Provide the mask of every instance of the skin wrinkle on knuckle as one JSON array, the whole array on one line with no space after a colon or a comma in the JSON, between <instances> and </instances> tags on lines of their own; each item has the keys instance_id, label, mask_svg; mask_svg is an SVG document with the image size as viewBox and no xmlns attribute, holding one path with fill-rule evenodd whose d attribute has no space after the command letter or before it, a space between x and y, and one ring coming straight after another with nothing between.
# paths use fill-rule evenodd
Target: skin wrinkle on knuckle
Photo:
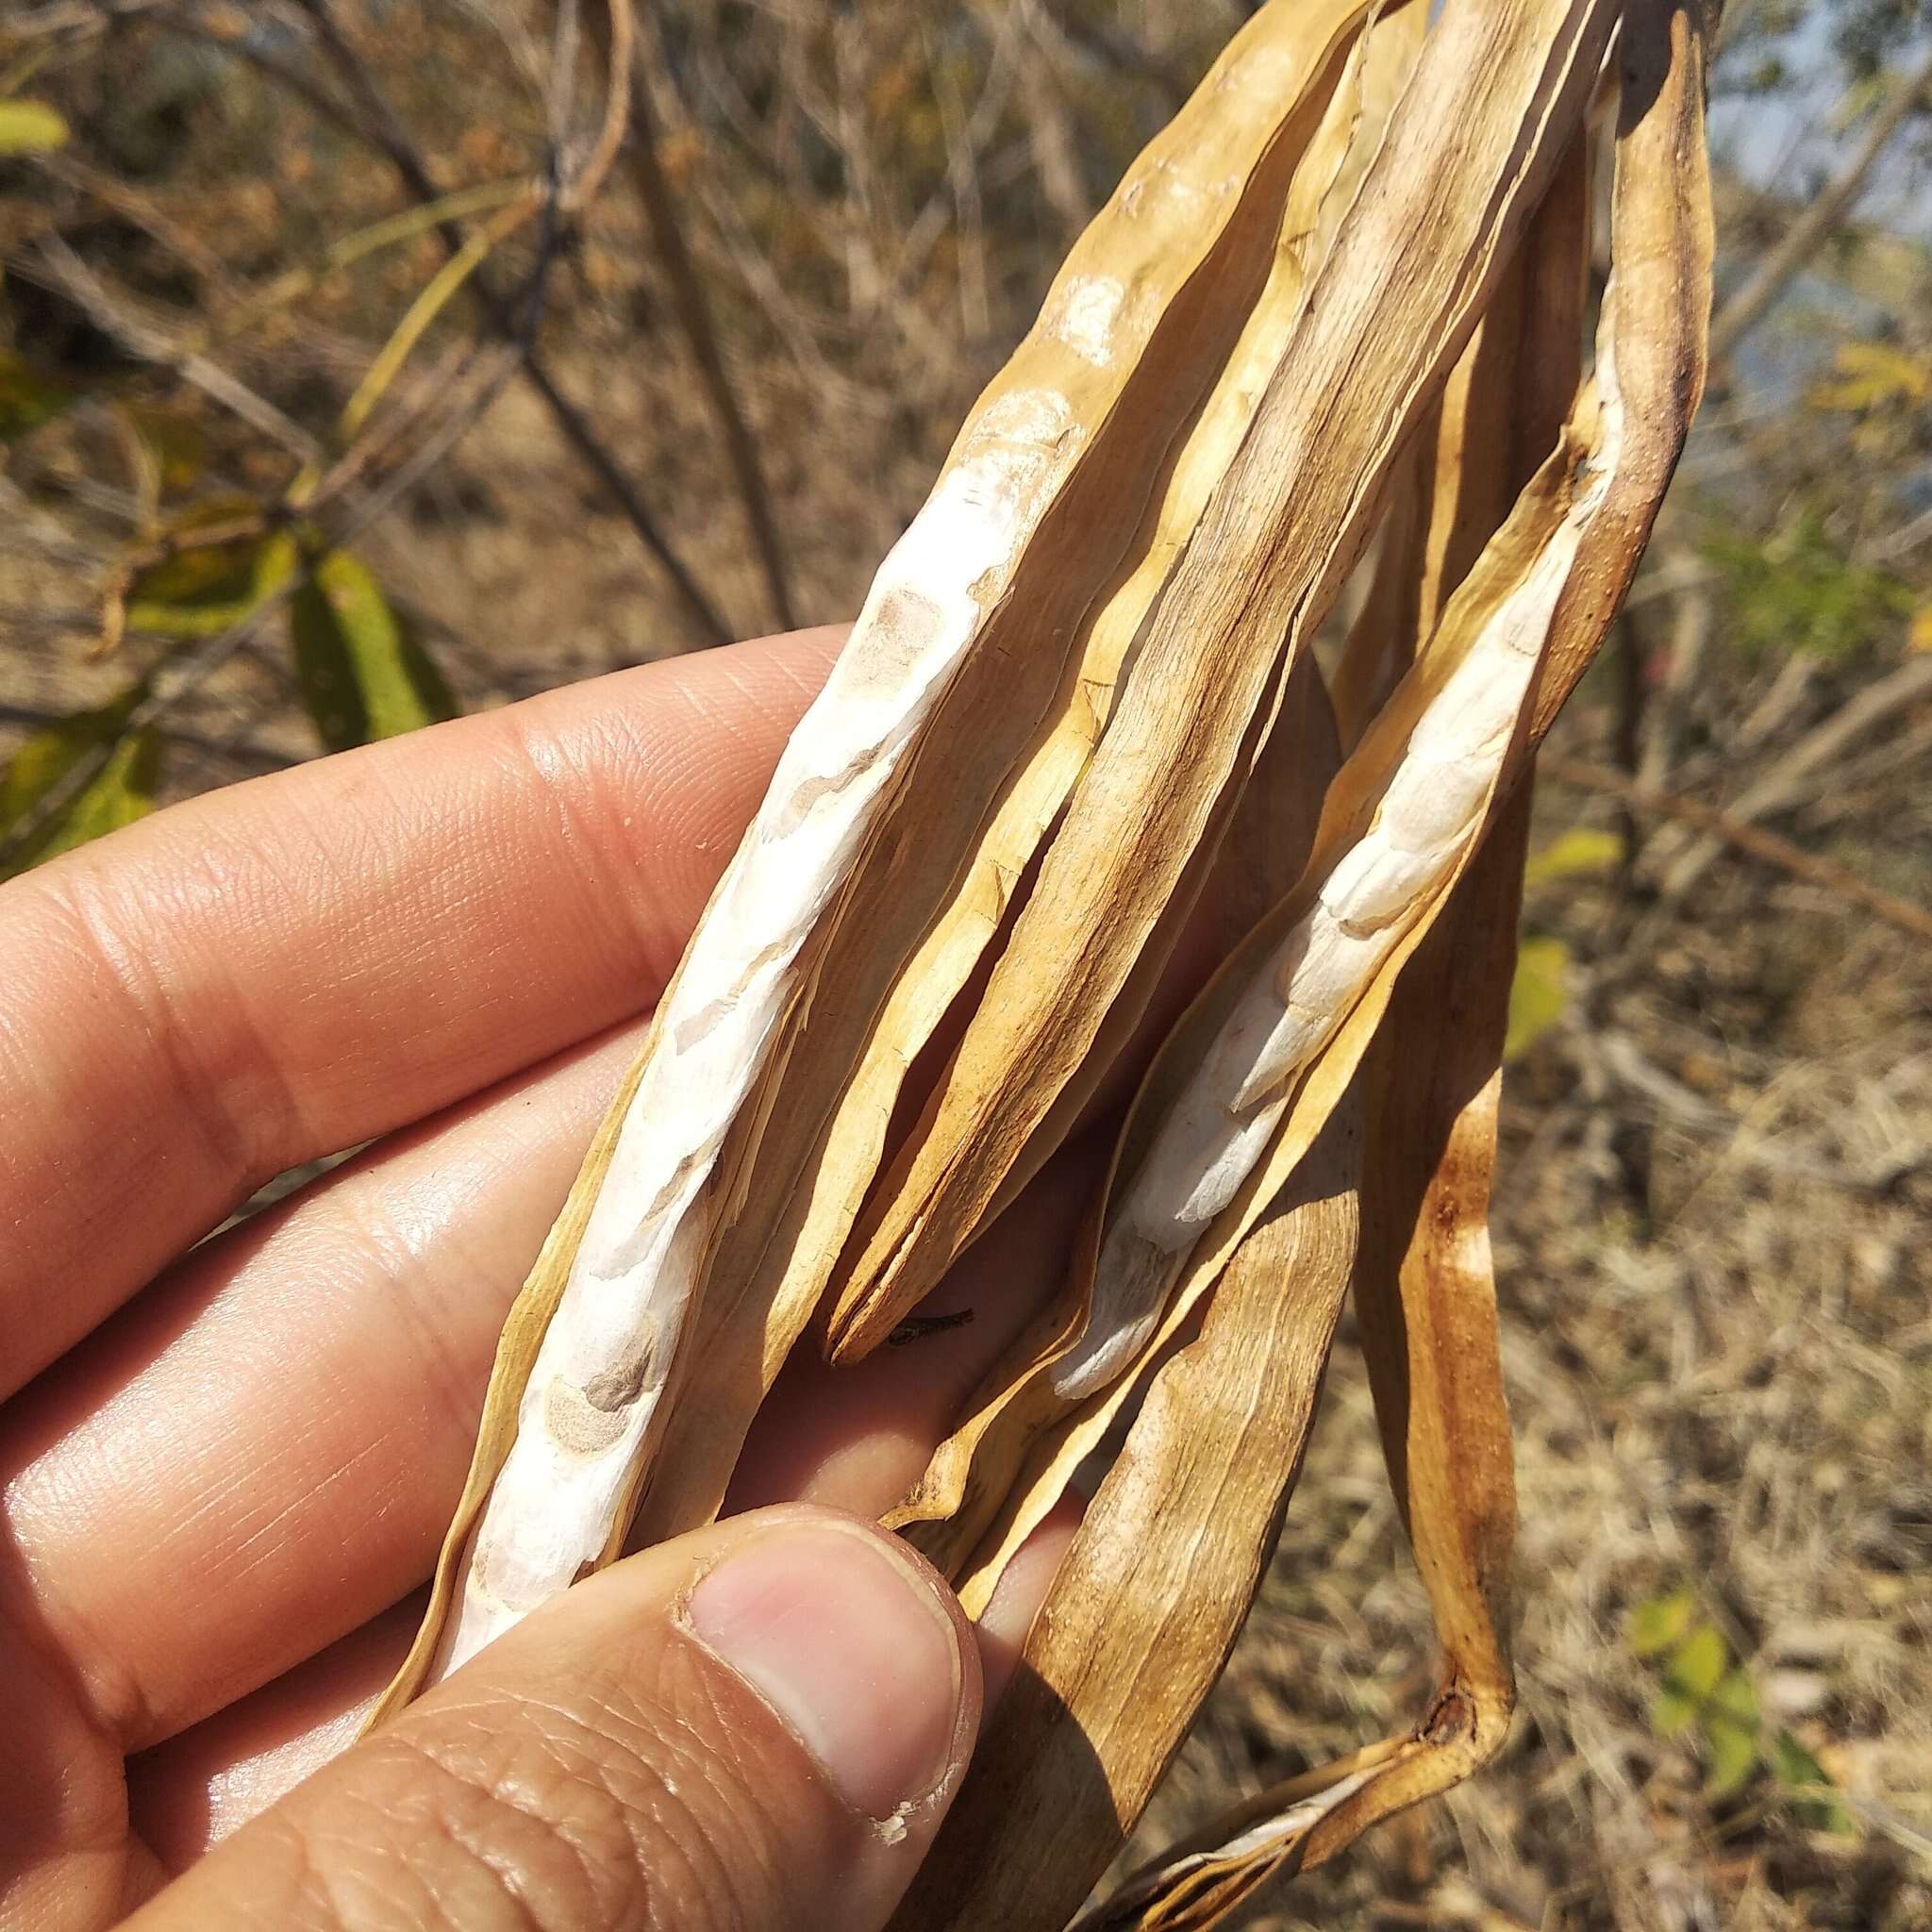
<instances>
[{"instance_id":1,"label":"skin wrinkle on knuckle","mask_svg":"<svg viewBox=\"0 0 1932 1932\"><path fill-rule=\"evenodd\" d=\"M205 1145L229 1194L242 1195L281 1166L277 1152L298 1136L304 1120L300 1098L269 1037L247 1017L247 1004L214 948L199 948L193 967L222 976L224 998L205 997L208 1012L226 1015L223 1028L186 1025L179 1005L141 947L129 941L122 872L80 866L48 882L49 898L69 922L83 958L94 967L125 1011L127 1024L115 1029L154 1042L177 1091L170 1096L172 1118L185 1120ZM225 1059L253 1066L245 1083L221 1068ZM150 910L135 914L136 922L154 916Z\"/></svg>"},{"instance_id":2,"label":"skin wrinkle on knuckle","mask_svg":"<svg viewBox=\"0 0 1932 1932\"><path fill-rule=\"evenodd\" d=\"M775 1907L777 1875L768 1850L788 1840L782 1821L773 1817L739 1742L740 1727L730 1723L716 1702L708 1665L693 1668L685 1644L674 1640L657 1646L638 1668L615 1672L598 1701L598 1717L590 1733L620 1753L597 1759L596 1771L624 1807L640 1864L658 1874L666 1899L705 1900L710 1908L708 1925L753 1927L769 1923ZM666 1925L683 1923L674 1912Z\"/></svg>"},{"instance_id":3,"label":"skin wrinkle on knuckle","mask_svg":"<svg viewBox=\"0 0 1932 1932\"><path fill-rule=\"evenodd\" d=\"M579 910L597 937L597 951L621 966L635 989L627 1010L640 1010L655 1002L675 965L684 936L657 876L663 868L640 865L628 833L633 817L656 824L656 814L624 801L613 779L622 762L577 756L571 733L537 717L518 716L513 709L503 713L503 749L534 781L533 791L558 827L557 855L563 867L581 881Z\"/></svg>"},{"instance_id":4,"label":"skin wrinkle on knuckle","mask_svg":"<svg viewBox=\"0 0 1932 1932\"><path fill-rule=\"evenodd\" d=\"M113 1742L117 1752L126 1749L126 1740L155 1724L155 1708L138 1672L119 1661L118 1649L108 1641L69 1591L61 1589L58 1573L25 1549L21 1550L22 1571L0 1577L0 1614L71 1690L78 1713L91 1731ZM0 1483L0 1523L13 1524L18 1495L12 1483ZM18 1591L11 1608L5 1596Z\"/></svg>"},{"instance_id":5,"label":"skin wrinkle on knuckle","mask_svg":"<svg viewBox=\"0 0 1932 1932\"><path fill-rule=\"evenodd\" d=\"M458 1231L443 1221L412 1235L373 1188L345 1202L326 1218L328 1225L317 1231L316 1251L338 1281L364 1275L391 1290L386 1306L407 1329L405 1347L412 1365L411 1387L423 1405L462 1438L473 1432L481 1405L475 1380L479 1351L465 1353L463 1325L442 1319L440 1304L414 1291L425 1272L434 1268L436 1245ZM359 1255L362 1266L343 1266L344 1249L353 1264ZM489 1274L478 1270L471 1278L489 1282Z\"/></svg>"},{"instance_id":6,"label":"skin wrinkle on knuckle","mask_svg":"<svg viewBox=\"0 0 1932 1932\"><path fill-rule=\"evenodd\" d=\"M388 1776L363 1797L372 1816L340 1831L343 1849L352 1857L366 1856L372 1844L394 1859L436 1915L430 1925L550 1932L653 1923L654 1880L632 1853L631 1837L602 1780L569 1769L544 1749L545 1737L530 1728L531 1708L520 1702L505 1706L500 1723L511 1729L487 1732L473 1719L457 1740L413 1736L400 1728L383 1738L400 1790L387 1794ZM506 1913L478 1918L477 1884ZM395 1922L414 1929L425 1922L410 1915Z\"/></svg>"},{"instance_id":7,"label":"skin wrinkle on knuckle","mask_svg":"<svg viewBox=\"0 0 1932 1932\"><path fill-rule=\"evenodd\" d=\"M619 1913L592 1920L563 1914L558 1924L620 1923L664 1928L756 1926L769 1924L780 1895L772 1857L759 1855L775 1840L752 1778L739 1773L718 1723L694 1722L677 1691L600 1674L593 1685L579 1679L556 1695L478 1696L439 1712L439 1723L455 1737L406 1740L427 1763L499 1806L492 1828L500 1843L505 1824L520 1817L570 1853L589 1883L617 1883Z\"/></svg>"}]
</instances>

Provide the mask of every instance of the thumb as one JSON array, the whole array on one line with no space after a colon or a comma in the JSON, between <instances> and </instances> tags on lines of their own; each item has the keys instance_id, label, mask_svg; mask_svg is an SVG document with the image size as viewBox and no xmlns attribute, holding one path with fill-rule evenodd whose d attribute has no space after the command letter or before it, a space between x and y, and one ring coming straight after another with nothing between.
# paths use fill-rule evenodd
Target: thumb
<instances>
[{"instance_id":1,"label":"thumb","mask_svg":"<svg viewBox=\"0 0 1932 1932\"><path fill-rule=\"evenodd\" d=\"M853 1517L794 1504L734 1519L636 1556L566 1592L211 1853L130 1922L144 1930L268 1925L328 1932L515 1932L649 1928L651 1932L876 1932L911 1877L958 1782L978 1724L981 1676L971 1627L939 1577L897 1540Z\"/></svg>"}]
</instances>

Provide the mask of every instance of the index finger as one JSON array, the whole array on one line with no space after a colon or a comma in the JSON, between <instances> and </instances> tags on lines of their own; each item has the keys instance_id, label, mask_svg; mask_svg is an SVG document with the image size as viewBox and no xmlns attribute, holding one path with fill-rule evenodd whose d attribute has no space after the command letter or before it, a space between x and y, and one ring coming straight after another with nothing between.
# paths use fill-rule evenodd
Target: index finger
<instances>
[{"instance_id":1,"label":"index finger","mask_svg":"<svg viewBox=\"0 0 1932 1932\"><path fill-rule=\"evenodd\" d=\"M0 1201L10 1241L0 1279L0 1397L21 1385L276 1172L405 1124L653 1005L761 791L785 737L824 675L843 627L827 627L646 666L242 785L172 808L0 888L0 950L10 978L0 1028Z\"/></svg>"}]
</instances>

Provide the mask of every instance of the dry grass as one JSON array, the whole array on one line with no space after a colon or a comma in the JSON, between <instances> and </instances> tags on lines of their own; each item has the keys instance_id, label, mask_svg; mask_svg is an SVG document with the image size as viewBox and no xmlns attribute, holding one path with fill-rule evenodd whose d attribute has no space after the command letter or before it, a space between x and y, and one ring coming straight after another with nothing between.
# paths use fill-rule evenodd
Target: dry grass
<instances>
[{"instance_id":1,"label":"dry grass","mask_svg":"<svg viewBox=\"0 0 1932 1932\"><path fill-rule=\"evenodd\" d=\"M1674 1932L1724 1925L1883 1932L1924 1924L1932 1913L1932 1333L1923 1225L1932 1192L1932 1017L1909 942L1849 926L1841 908L1757 877L1717 876L1698 915L1649 936L1641 965L1621 945L1602 891L1563 908L1596 992L1517 1070L1507 1104L1496 1233L1522 1499L1519 1731L1504 1760L1435 1812L1394 1824L1346 1864L1284 1890L1253 1925L1535 1926ZM1380 1472L1365 1377L1344 1345L1269 1587L1225 1679L1141 1835L1144 1848L1238 1792L1370 1739L1421 1705L1430 1657L1428 1621ZM1723 1806L1707 1799L1697 1752L1652 1730L1653 1674L1623 1635L1631 1606L1685 1581L1700 1590L1752 1673L1768 1717L1790 1725L1840 1786L1859 1830L1849 1839L1807 1831L1768 1780ZM1673 1110L1606 1068L1606 1026L1621 1051L1678 1088ZM1541 807L1546 829L1574 823L1577 802L1551 794ZM1612 942L1593 957L1582 945L1592 925Z\"/></svg>"}]
</instances>

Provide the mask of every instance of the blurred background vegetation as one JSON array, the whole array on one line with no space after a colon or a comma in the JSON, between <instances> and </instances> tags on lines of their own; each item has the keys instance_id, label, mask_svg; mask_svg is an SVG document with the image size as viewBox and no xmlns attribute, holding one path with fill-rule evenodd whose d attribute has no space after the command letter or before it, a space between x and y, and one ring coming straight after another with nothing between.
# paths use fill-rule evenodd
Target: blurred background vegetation
<instances>
[{"instance_id":1,"label":"blurred background vegetation","mask_svg":"<svg viewBox=\"0 0 1932 1932\"><path fill-rule=\"evenodd\" d=\"M1065 246L1241 17L1232 0L643 0L635 8L536 0L0 0L0 870L10 871L187 793L623 664L855 609L872 568L916 506L965 407L1025 326ZM1497 1237L1522 1461L1524 1715L1501 1768L1258 1908L1252 1924L1504 1928L1920 1927L1932 1923L1932 1350L1925 1214L1932 1202L1932 23L1916 0L1733 0L1715 83L1722 249L1712 393L1628 612L1544 758L1512 1034ZM1234 1664L1141 1835L1145 1850L1211 1807L1379 1735L1419 1705L1431 1642L1346 1338L1273 1577Z\"/></svg>"}]
</instances>

